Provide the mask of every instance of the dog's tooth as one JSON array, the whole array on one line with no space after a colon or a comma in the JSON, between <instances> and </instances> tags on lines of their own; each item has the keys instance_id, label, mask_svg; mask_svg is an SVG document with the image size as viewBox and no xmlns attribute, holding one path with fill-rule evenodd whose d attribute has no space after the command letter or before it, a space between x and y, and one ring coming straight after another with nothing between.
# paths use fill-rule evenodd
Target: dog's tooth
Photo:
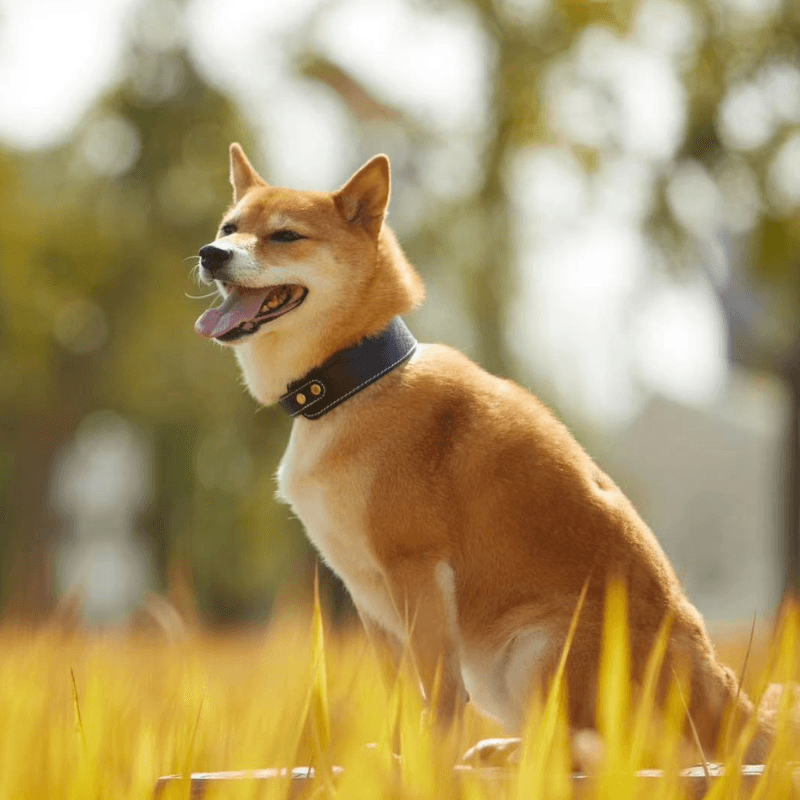
<instances>
[{"instance_id":1,"label":"dog's tooth","mask_svg":"<svg viewBox=\"0 0 800 800\"><path fill-rule=\"evenodd\" d=\"M242 324L242 329L246 331L251 331L254 327L254 323L251 321L247 321Z\"/></svg>"},{"instance_id":2,"label":"dog's tooth","mask_svg":"<svg viewBox=\"0 0 800 800\"><path fill-rule=\"evenodd\" d=\"M282 301L277 296L270 299L267 304L270 309L273 309L280 305Z\"/></svg>"}]
</instances>

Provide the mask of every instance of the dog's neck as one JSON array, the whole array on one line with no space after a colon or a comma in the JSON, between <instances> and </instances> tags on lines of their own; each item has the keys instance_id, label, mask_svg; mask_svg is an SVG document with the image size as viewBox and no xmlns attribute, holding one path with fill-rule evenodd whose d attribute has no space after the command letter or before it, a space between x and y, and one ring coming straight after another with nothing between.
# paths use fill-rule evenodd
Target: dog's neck
<instances>
[{"instance_id":1,"label":"dog's neck","mask_svg":"<svg viewBox=\"0 0 800 800\"><path fill-rule=\"evenodd\" d=\"M305 337L294 335L290 332L272 332L242 343L234 348L235 354L249 391L258 402L266 406L274 405L286 391L288 385L321 363L319 346L317 342L310 343Z\"/></svg>"}]
</instances>

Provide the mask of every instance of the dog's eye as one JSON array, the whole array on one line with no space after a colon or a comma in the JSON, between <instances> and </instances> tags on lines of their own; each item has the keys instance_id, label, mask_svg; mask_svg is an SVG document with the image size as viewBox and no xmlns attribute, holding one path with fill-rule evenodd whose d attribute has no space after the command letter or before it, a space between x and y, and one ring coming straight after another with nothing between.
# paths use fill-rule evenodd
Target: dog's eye
<instances>
[{"instance_id":1,"label":"dog's eye","mask_svg":"<svg viewBox=\"0 0 800 800\"><path fill-rule=\"evenodd\" d=\"M221 232L223 236L227 236L232 234L237 231L237 226L233 223L227 223L221 227Z\"/></svg>"},{"instance_id":2,"label":"dog's eye","mask_svg":"<svg viewBox=\"0 0 800 800\"><path fill-rule=\"evenodd\" d=\"M306 238L300 234L291 230L285 229L273 232L270 236L270 241L285 243L287 242L291 242Z\"/></svg>"}]
</instances>

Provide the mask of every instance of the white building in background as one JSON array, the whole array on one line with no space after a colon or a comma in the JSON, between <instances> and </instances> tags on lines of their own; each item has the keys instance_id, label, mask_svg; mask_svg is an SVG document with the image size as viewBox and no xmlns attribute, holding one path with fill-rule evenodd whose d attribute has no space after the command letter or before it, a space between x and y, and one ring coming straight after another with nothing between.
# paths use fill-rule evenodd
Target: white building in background
<instances>
[{"instance_id":1,"label":"white building in background","mask_svg":"<svg viewBox=\"0 0 800 800\"><path fill-rule=\"evenodd\" d=\"M710 622L749 622L755 613L759 618L771 615L780 599L782 572L780 558L783 513L782 476L786 396L778 383L768 384L733 371L726 391L716 404L701 409L655 395L631 424L616 435L604 465L624 486L666 551L689 597Z\"/></svg>"},{"instance_id":2,"label":"white building in background","mask_svg":"<svg viewBox=\"0 0 800 800\"><path fill-rule=\"evenodd\" d=\"M84 619L93 622L113 622L121 620L136 608L151 585L153 573L151 555L136 528L137 517L148 507L151 495L149 459L146 443L142 435L126 420L110 411L100 411L85 417L72 439L56 460L51 486L51 502L54 510L64 521L61 540L56 553L55 578L59 598L76 591L80 596Z\"/></svg>"}]
</instances>

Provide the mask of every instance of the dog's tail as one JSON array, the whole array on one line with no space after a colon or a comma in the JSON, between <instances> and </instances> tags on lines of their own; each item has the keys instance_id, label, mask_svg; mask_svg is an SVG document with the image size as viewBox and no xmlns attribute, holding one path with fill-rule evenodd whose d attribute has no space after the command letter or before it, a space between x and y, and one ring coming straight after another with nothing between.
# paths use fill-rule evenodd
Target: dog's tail
<instances>
[{"instance_id":1,"label":"dog's tail","mask_svg":"<svg viewBox=\"0 0 800 800\"><path fill-rule=\"evenodd\" d=\"M746 759L752 763L763 763L772 747L779 738L785 738L788 742L800 743L800 688L796 683L782 684L775 683L768 687L756 711L758 722L757 733L747 751Z\"/></svg>"},{"instance_id":2,"label":"dog's tail","mask_svg":"<svg viewBox=\"0 0 800 800\"><path fill-rule=\"evenodd\" d=\"M741 688L734 672L719 661L698 614L690 608L676 628L672 641L671 654L677 662L689 666L689 714L693 730L687 730L688 738L697 738L705 756L714 761L726 755L725 751L744 734L749 740L744 759L748 763L763 763L777 739L800 743L800 687L794 684L774 684L769 687L757 708Z\"/></svg>"},{"instance_id":3,"label":"dog's tail","mask_svg":"<svg viewBox=\"0 0 800 800\"><path fill-rule=\"evenodd\" d=\"M750 739L744 756L745 763L757 764L764 763L777 739L800 743L800 687L794 684L771 684L757 708L738 685L737 679L731 669L717 662L710 670L707 664L702 679L694 681L690 711L705 756L714 759L725 755L723 750L743 734Z\"/></svg>"}]
</instances>

